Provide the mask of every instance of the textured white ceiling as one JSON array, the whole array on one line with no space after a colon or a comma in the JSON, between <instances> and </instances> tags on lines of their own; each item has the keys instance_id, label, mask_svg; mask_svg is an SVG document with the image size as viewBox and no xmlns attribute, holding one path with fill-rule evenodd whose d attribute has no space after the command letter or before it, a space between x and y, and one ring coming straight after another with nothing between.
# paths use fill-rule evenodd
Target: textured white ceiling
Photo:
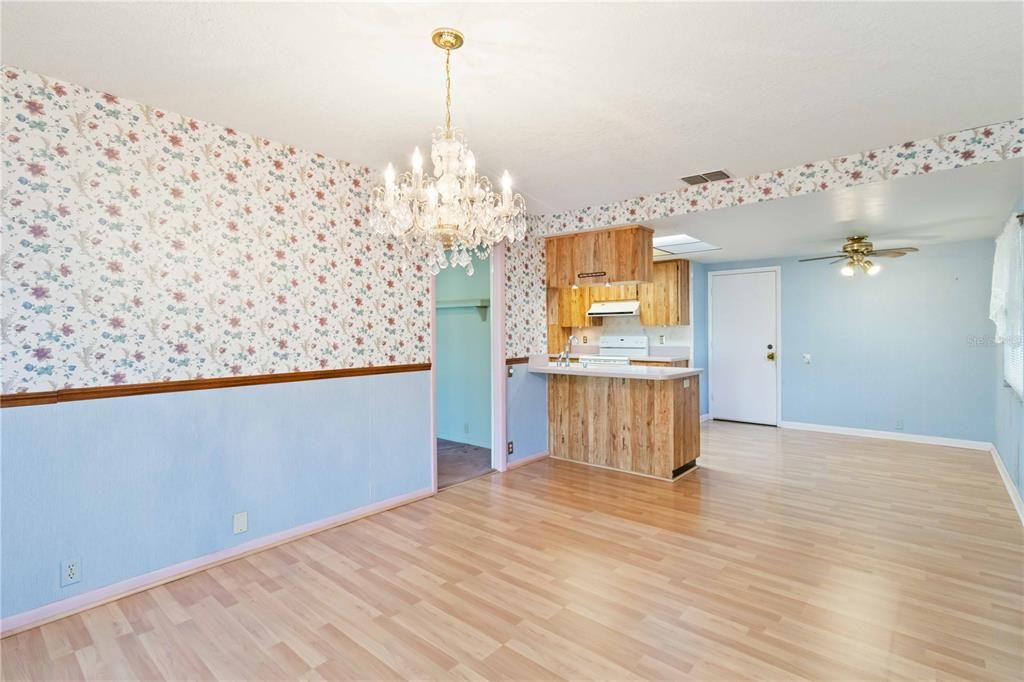
<instances>
[{"instance_id":1,"label":"textured white ceiling","mask_svg":"<svg viewBox=\"0 0 1024 682\"><path fill-rule=\"evenodd\" d=\"M680 176L721 167L742 176L1012 118L1023 112L1022 3L894 3L458 4L374 5L270 3L2 3L2 62L380 169L390 160L406 163L413 145L425 147L442 114L442 53L428 42L433 27L453 24L467 34L466 46L454 56L456 123L464 128L483 170L495 175L508 166L535 213L553 212L673 189Z\"/></svg>"},{"instance_id":2,"label":"textured white ceiling","mask_svg":"<svg viewBox=\"0 0 1024 682\"><path fill-rule=\"evenodd\" d=\"M877 249L908 245L920 247L940 242L994 237L1004 225L1024 187L1024 158L1008 161L990 163L766 202L673 217L648 222L658 236L683 233L719 246L721 250L687 256L693 260L712 262L791 256L825 255L838 249L847 236L869 234Z\"/></svg>"}]
</instances>

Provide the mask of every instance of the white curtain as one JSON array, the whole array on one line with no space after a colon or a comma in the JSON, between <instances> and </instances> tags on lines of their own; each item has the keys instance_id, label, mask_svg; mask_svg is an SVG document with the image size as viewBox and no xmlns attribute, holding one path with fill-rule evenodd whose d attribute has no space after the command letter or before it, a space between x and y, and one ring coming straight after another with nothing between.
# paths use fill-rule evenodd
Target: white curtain
<instances>
[{"instance_id":1,"label":"white curtain","mask_svg":"<svg viewBox=\"0 0 1024 682\"><path fill-rule=\"evenodd\" d=\"M1003 343L1004 361L1004 380L1024 400L1024 228L1018 216L1012 215L996 242L990 309L990 316L996 327L996 343Z\"/></svg>"}]
</instances>

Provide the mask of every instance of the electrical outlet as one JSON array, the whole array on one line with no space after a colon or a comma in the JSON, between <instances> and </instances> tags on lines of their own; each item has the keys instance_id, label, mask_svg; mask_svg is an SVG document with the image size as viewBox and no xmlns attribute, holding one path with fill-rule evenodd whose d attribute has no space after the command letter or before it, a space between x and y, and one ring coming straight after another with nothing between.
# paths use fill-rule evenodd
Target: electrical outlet
<instances>
[{"instance_id":1,"label":"electrical outlet","mask_svg":"<svg viewBox=\"0 0 1024 682\"><path fill-rule=\"evenodd\" d=\"M81 561L78 559L66 559L61 562L60 567L60 583L61 587L66 587L80 582L81 578Z\"/></svg>"},{"instance_id":2,"label":"electrical outlet","mask_svg":"<svg viewBox=\"0 0 1024 682\"><path fill-rule=\"evenodd\" d=\"M664 335L659 335L659 345L665 345L666 341L666 336Z\"/></svg>"},{"instance_id":3,"label":"electrical outlet","mask_svg":"<svg viewBox=\"0 0 1024 682\"><path fill-rule=\"evenodd\" d=\"M513 441L508 441L507 446L507 454L511 455L514 451L514 446Z\"/></svg>"},{"instance_id":4,"label":"electrical outlet","mask_svg":"<svg viewBox=\"0 0 1024 682\"><path fill-rule=\"evenodd\" d=\"M584 345L588 343L588 337L589 336L583 335L582 340L582 342Z\"/></svg>"},{"instance_id":5,"label":"electrical outlet","mask_svg":"<svg viewBox=\"0 0 1024 682\"><path fill-rule=\"evenodd\" d=\"M247 512L238 512L233 515L233 534L240 534L246 532L248 527Z\"/></svg>"},{"instance_id":6,"label":"electrical outlet","mask_svg":"<svg viewBox=\"0 0 1024 682\"><path fill-rule=\"evenodd\" d=\"M895 423L895 430L901 432L904 430L904 420L902 419L898 419Z\"/></svg>"}]
</instances>

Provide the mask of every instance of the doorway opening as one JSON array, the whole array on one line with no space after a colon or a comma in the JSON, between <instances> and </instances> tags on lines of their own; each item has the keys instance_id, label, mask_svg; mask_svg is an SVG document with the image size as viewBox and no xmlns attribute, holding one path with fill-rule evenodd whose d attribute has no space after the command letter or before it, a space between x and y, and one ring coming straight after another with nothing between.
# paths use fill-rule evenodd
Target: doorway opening
<instances>
[{"instance_id":1,"label":"doorway opening","mask_svg":"<svg viewBox=\"0 0 1024 682\"><path fill-rule=\"evenodd\" d=\"M437 489L441 489L494 472L492 450L492 345L491 260L473 259L474 274L470 275L461 267L443 269L435 278L436 332L435 377Z\"/></svg>"}]
</instances>

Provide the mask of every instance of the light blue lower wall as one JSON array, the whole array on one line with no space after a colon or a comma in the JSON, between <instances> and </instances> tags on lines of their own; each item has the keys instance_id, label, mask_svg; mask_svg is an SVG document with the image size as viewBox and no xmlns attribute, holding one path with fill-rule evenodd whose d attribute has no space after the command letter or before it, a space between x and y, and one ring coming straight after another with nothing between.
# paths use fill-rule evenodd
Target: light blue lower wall
<instances>
[{"instance_id":1,"label":"light blue lower wall","mask_svg":"<svg viewBox=\"0 0 1024 682\"><path fill-rule=\"evenodd\" d=\"M431 488L430 373L416 372L9 408L0 411L2 454L2 496L0 613L5 617L171 565L384 500ZM82 582L62 590L59 584L59 562L70 557L81 560ZM232 535L232 514L248 511L249 532Z\"/></svg>"},{"instance_id":2,"label":"light blue lower wall","mask_svg":"<svg viewBox=\"0 0 1024 682\"><path fill-rule=\"evenodd\" d=\"M506 388L507 404L507 429L508 439L514 443L514 453L507 458L510 463L548 450L547 380L545 375L529 374L525 364L512 365L512 376L507 378Z\"/></svg>"},{"instance_id":3,"label":"light blue lower wall","mask_svg":"<svg viewBox=\"0 0 1024 682\"><path fill-rule=\"evenodd\" d=\"M781 265L782 293L782 419L788 421L889 431L895 431L900 420L906 433L985 441L994 441L996 405L991 378L996 375L999 347L983 341L994 333L988 314L994 244L989 240L923 246L920 252L898 260L883 260L883 271L876 277L841 278L836 267L820 263L800 263L795 259L716 263L702 267L705 288L708 271ZM707 344L707 311L698 304L707 294L698 290L700 276L695 275L695 358ZM707 381L702 383L702 409L706 409ZM802 353L811 353L812 365L802 364Z\"/></svg>"}]
</instances>

